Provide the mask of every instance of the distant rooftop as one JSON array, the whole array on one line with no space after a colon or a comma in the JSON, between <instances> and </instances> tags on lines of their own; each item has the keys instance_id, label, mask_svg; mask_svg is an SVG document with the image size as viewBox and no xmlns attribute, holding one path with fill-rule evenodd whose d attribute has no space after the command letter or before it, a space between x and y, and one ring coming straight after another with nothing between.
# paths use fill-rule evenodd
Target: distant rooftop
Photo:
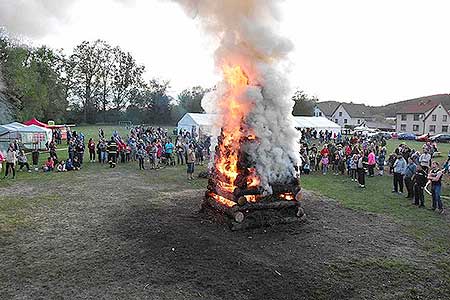
<instances>
[{"instance_id":1,"label":"distant rooftop","mask_svg":"<svg viewBox=\"0 0 450 300\"><path fill-rule=\"evenodd\" d=\"M417 114L424 113L432 109L441 103L446 103L450 102L450 95L446 94L442 94L438 95L435 95L407 100L412 102L408 103L399 111L396 113L411 114Z\"/></svg>"}]
</instances>

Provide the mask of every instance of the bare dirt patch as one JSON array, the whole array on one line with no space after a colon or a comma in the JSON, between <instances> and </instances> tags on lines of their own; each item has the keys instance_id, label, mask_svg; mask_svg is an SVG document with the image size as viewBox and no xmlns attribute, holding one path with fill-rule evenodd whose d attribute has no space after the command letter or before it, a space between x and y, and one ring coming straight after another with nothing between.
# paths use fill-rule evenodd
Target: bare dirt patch
<instances>
[{"instance_id":1,"label":"bare dirt patch","mask_svg":"<svg viewBox=\"0 0 450 300\"><path fill-rule=\"evenodd\" d=\"M57 195L62 199L53 205L28 211L35 223L33 227L18 228L1 240L0 250L4 259L0 260L0 297L4 299L53 299L57 298L82 299L214 299L435 299L447 297L439 271L429 263L429 258L413 238L406 235L401 227L383 216L358 212L343 208L334 202L311 193L307 194L305 205L308 218L305 223L234 232L229 231L225 226L213 223L198 212L204 191L194 188L169 192L157 181L150 189L145 175L127 176L133 171L113 172L102 170L102 176L89 174L74 185L62 182ZM30 190L37 189L32 181Z\"/></svg>"}]
</instances>

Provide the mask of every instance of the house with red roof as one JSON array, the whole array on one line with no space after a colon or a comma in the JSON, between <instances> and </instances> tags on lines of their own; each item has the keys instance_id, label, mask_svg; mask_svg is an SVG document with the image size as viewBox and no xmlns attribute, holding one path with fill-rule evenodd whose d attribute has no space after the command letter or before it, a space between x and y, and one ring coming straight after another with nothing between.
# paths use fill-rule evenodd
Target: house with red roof
<instances>
[{"instance_id":1,"label":"house with red roof","mask_svg":"<svg viewBox=\"0 0 450 300\"><path fill-rule=\"evenodd\" d=\"M442 133L449 133L450 116L448 110L444 106L437 94L436 96L432 96L415 99L418 101L409 101L396 115L396 132L404 132L413 133L417 135L420 135L428 133L431 135Z\"/></svg>"}]
</instances>

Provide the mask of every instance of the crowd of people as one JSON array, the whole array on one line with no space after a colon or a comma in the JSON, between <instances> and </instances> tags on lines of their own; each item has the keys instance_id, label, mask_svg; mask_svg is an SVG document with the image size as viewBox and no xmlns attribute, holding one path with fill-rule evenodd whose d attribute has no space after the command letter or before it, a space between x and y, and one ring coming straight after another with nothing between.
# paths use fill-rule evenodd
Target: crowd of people
<instances>
[{"instance_id":1,"label":"crowd of people","mask_svg":"<svg viewBox=\"0 0 450 300\"><path fill-rule=\"evenodd\" d=\"M385 169L392 178L392 192L403 195L405 187L407 192L405 197L412 200L412 204L425 208L424 199L424 192L427 187L431 187L432 204L431 209L440 213L444 213L441 194L443 174L448 173L450 156L441 169L439 162L432 159L438 151L436 143L426 142L421 149L411 149L406 143L400 143L393 153L387 153L386 140L382 137L370 138L362 135L344 136L326 131L304 130L302 132L302 139L300 145L300 153L302 160L301 173L307 175L313 172L320 172L324 175L331 171L336 176L347 176L349 180L357 182L359 187L366 188L366 177L385 176Z\"/></svg>"},{"instance_id":2,"label":"crowd of people","mask_svg":"<svg viewBox=\"0 0 450 300\"><path fill-rule=\"evenodd\" d=\"M300 153L302 160L300 173L307 175L313 172L321 172L324 176L331 171L334 176L344 175L356 183L362 188L366 188L366 177L383 176L387 173L392 176L392 192L403 195L406 189L406 198L411 199L413 204L424 208L424 192L429 185L431 187L432 205L431 209L444 213L441 194L443 174L448 173L450 156L441 169L439 162L432 160L437 150L437 144L429 142L425 143L421 149L412 149L403 142L391 153L387 153L386 140L382 137L371 138L361 135L345 136L327 131L304 130L302 132L302 139L300 143ZM81 170L85 161L86 146L90 163L108 164L111 169L118 165L136 161L140 170L145 170L148 162L151 169L156 169L178 165L186 165L188 180L194 179L193 175L196 164L202 165L205 160L209 160L211 140L207 137L201 139L184 130L170 132L162 128L137 126L130 129L124 138L115 130L110 138L106 137L104 132L100 127L97 138L91 137L87 142L83 133L68 130L67 135L67 159L59 159L57 148L62 144L58 139L47 144L48 157L40 168L33 159L33 167L44 172L63 172ZM32 172L27 156L18 143L11 143L5 155L0 152L0 174L2 162L6 161L4 176L15 178L16 170Z\"/></svg>"},{"instance_id":3,"label":"crowd of people","mask_svg":"<svg viewBox=\"0 0 450 300\"><path fill-rule=\"evenodd\" d=\"M122 137L118 131L114 131L111 137L107 138L103 129L99 128L97 138L91 137L87 141L83 133L67 130L67 159L59 159L57 149L62 144L59 139L61 132L54 134L54 139L46 144L48 157L42 166L37 166L37 162L33 164L36 171L41 170L45 172L63 172L80 170L85 162L85 155L89 155L89 163L95 163L108 164L110 168L114 168L118 165L136 161L140 170L146 170L146 161L150 164L150 169L158 169L178 165L187 165L187 178L192 181L196 164L203 165L204 161L209 159L210 137L200 138L185 130L176 130L169 133L167 129L151 127L136 126L131 128L126 136ZM16 140L10 144L5 155L0 150L0 174L2 162L6 161L4 178L11 176L15 178L17 169L21 172L25 167L28 172L32 172L27 156Z\"/></svg>"}]
</instances>

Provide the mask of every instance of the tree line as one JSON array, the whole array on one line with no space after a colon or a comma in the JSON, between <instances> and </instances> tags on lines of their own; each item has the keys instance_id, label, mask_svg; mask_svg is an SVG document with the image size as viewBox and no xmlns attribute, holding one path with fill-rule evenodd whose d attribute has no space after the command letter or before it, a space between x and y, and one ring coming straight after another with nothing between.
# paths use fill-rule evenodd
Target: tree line
<instances>
[{"instance_id":1,"label":"tree line","mask_svg":"<svg viewBox=\"0 0 450 300\"><path fill-rule=\"evenodd\" d=\"M187 112L202 112L201 100L208 89L199 86L184 90L175 98L169 95L170 81L155 79L145 81L143 77L146 68L137 62L132 54L101 40L82 42L74 48L72 54L68 55L61 50L55 50L45 46L35 48L23 43L10 40L4 33L0 38L0 63L3 81L6 86L6 94L17 109L17 120L24 120L34 117L45 120L53 120L65 123L73 122L80 123L115 122L122 120L128 120L136 123L173 124Z\"/></svg>"},{"instance_id":2,"label":"tree line","mask_svg":"<svg viewBox=\"0 0 450 300\"><path fill-rule=\"evenodd\" d=\"M34 117L45 120L53 120L63 123L114 123L121 120L131 121L136 124L174 124L187 112L203 112L200 102L209 89L198 86L184 90L174 98L169 95L170 82L158 79L144 80L143 76L146 68L137 62L131 53L101 40L91 41L84 41L75 47L70 55L61 50L57 50L44 46L36 48L9 38L6 34L0 34L0 65L7 94L17 108L17 120L24 120ZM317 99L309 98L303 91L297 91L292 99L295 103L293 115L311 115L314 104Z\"/></svg>"}]
</instances>

